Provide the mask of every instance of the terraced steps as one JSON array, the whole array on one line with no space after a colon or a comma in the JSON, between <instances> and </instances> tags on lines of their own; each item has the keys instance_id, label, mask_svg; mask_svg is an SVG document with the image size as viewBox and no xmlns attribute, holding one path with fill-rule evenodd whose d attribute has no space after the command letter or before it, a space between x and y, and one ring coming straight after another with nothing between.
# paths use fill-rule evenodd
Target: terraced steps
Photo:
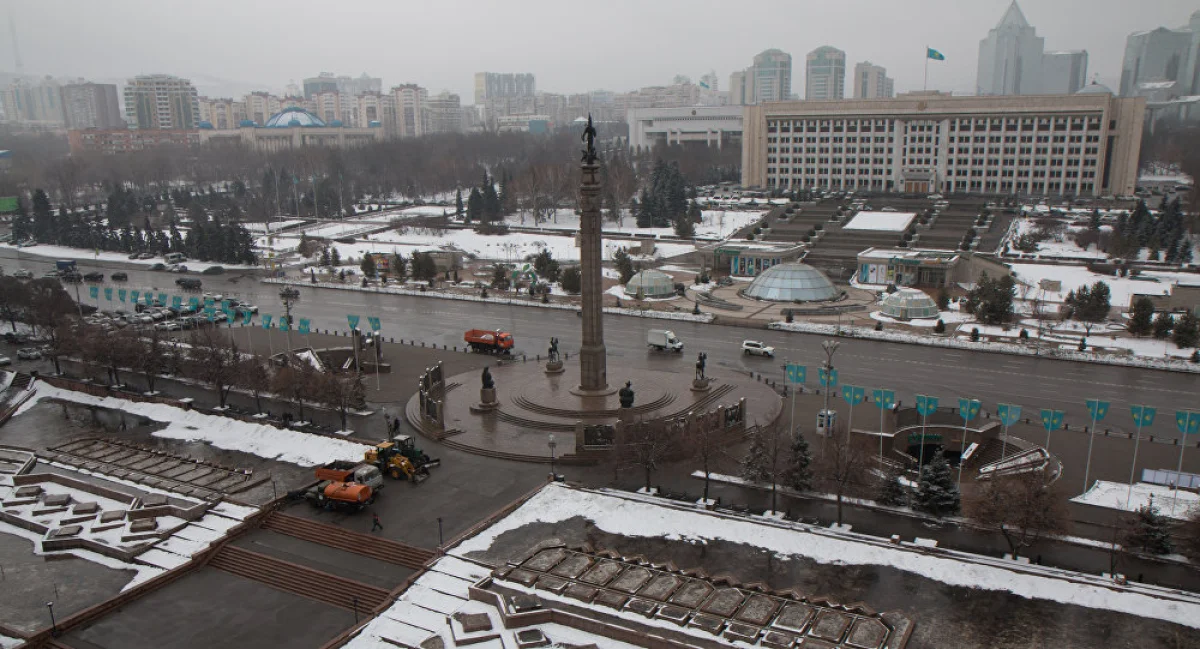
<instances>
[{"instance_id":1,"label":"terraced steps","mask_svg":"<svg viewBox=\"0 0 1200 649\"><path fill-rule=\"evenodd\" d=\"M317 544L327 546L416 570L421 569L437 555L433 551L375 536L357 532L305 518L274 512L265 519L262 527L272 531L294 537Z\"/></svg>"},{"instance_id":2,"label":"terraced steps","mask_svg":"<svg viewBox=\"0 0 1200 649\"><path fill-rule=\"evenodd\" d=\"M523 395L513 397L513 403L524 409L541 414L576 419L585 417L592 418L615 417L619 414L617 408L583 411L544 405L534 402ZM670 404L676 399L676 395L672 393L665 393L655 399L634 406L630 409L636 413L642 413L654 411Z\"/></svg>"},{"instance_id":3,"label":"terraced steps","mask_svg":"<svg viewBox=\"0 0 1200 649\"><path fill-rule=\"evenodd\" d=\"M387 601L388 591L380 588L241 548L227 544L208 561L208 566L261 583L276 589L349 610L356 608L362 611L370 611Z\"/></svg>"}]
</instances>

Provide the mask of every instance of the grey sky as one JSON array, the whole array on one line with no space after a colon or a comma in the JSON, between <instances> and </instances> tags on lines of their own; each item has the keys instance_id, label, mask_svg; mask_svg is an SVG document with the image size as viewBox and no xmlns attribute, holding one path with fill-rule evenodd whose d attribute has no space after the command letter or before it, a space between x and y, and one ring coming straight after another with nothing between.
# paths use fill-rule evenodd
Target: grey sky
<instances>
[{"instance_id":1,"label":"grey sky","mask_svg":"<svg viewBox=\"0 0 1200 649\"><path fill-rule=\"evenodd\" d=\"M925 44L944 52L946 62L930 62L930 88L973 92L979 40L999 21L1011 0L604 0L587 4L544 0L465 1L451 0L210 0L188 3L169 0L5 0L16 21L24 72L117 81L139 73L164 72L192 78L202 94L228 94L253 89L282 90L286 83L322 72L383 77L384 87L414 81L435 92L445 89L460 93L465 104L473 102L473 74L478 71L534 72L539 91L568 93L600 88L619 91L668 82L678 72L694 78L714 69L724 90L731 71L748 66L754 54L773 46L793 55L793 88L802 91L804 55L821 44L846 50L849 67L865 59L887 67L899 91L921 88ZM1132 31L1185 24L1196 3L1182 0L1026 0L1020 6L1049 49L1087 49L1090 56L1089 77L1098 73L1102 82L1116 86L1126 37ZM0 33L0 70L14 70L7 23Z\"/></svg>"}]
</instances>

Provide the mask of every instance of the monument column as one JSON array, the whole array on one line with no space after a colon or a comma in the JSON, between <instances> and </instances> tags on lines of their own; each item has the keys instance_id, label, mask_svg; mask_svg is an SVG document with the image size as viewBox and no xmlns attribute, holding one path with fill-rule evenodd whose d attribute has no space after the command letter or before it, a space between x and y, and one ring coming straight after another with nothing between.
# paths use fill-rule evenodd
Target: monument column
<instances>
[{"instance_id":1,"label":"monument column","mask_svg":"<svg viewBox=\"0 0 1200 649\"><path fill-rule=\"evenodd\" d=\"M580 392L607 391L606 360L606 350L603 337L602 306L603 291L602 282L602 248L599 167L594 146L595 131L589 114L588 126L582 136L587 146L583 153L580 205L581 213L580 233L582 290L582 344L579 356L580 368Z\"/></svg>"}]
</instances>

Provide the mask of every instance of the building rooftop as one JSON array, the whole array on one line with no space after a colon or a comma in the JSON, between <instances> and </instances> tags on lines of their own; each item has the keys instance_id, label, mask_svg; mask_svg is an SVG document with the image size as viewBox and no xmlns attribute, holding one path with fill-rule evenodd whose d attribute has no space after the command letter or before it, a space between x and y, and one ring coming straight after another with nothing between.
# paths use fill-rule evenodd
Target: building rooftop
<instances>
[{"instance_id":1,"label":"building rooftop","mask_svg":"<svg viewBox=\"0 0 1200 649\"><path fill-rule=\"evenodd\" d=\"M316 127L323 127L327 124L316 115L304 109L296 107L289 107L270 117L263 126L267 128Z\"/></svg>"}]
</instances>

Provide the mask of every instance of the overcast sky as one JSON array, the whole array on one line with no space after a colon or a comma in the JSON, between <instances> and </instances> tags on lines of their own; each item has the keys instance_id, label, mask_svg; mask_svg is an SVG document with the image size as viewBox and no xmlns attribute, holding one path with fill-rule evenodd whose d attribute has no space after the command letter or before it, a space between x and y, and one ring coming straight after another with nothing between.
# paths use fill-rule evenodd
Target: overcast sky
<instances>
[{"instance_id":1,"label":"overcast sky","mask_svg":"<svg viewBox=\"0 0 1200 649\"><path fill-rule=\"evenodd\" d=\"M793 89L802 93L804 55L819 46L831 45L847 51L848 68L865 59L886 67L898 91L921 88L926 44L945 53L946 62L930 62L930 88L973 92L979 42L1003 15L1011 0L602 0L586 4L560 0L478 0L208 0L196 3L166 0L2 0L15 20L24 72L116 81L141 73L163 72L191 78L202 94L227 95L258 88L281 92L286 84L322 72L383 77L384 87L414 81L436 92L447 89L461 94L464 105L473 102L473 73L480 71L535 73L538 91L568 93L600 88L619 91L668 83L676 73L696 79L714 69L724 90L731 71L748 66L756 52L775 47L793 55ZM1020 6L1049 49L1086 49L1090 56L1089 74L1115 87L1127 35L1133 31L1185 24L1198 3L1181 0L1026 0ZM0 71L16 70L7 25L0 35Z\"/></svg>"}]
</instances>

